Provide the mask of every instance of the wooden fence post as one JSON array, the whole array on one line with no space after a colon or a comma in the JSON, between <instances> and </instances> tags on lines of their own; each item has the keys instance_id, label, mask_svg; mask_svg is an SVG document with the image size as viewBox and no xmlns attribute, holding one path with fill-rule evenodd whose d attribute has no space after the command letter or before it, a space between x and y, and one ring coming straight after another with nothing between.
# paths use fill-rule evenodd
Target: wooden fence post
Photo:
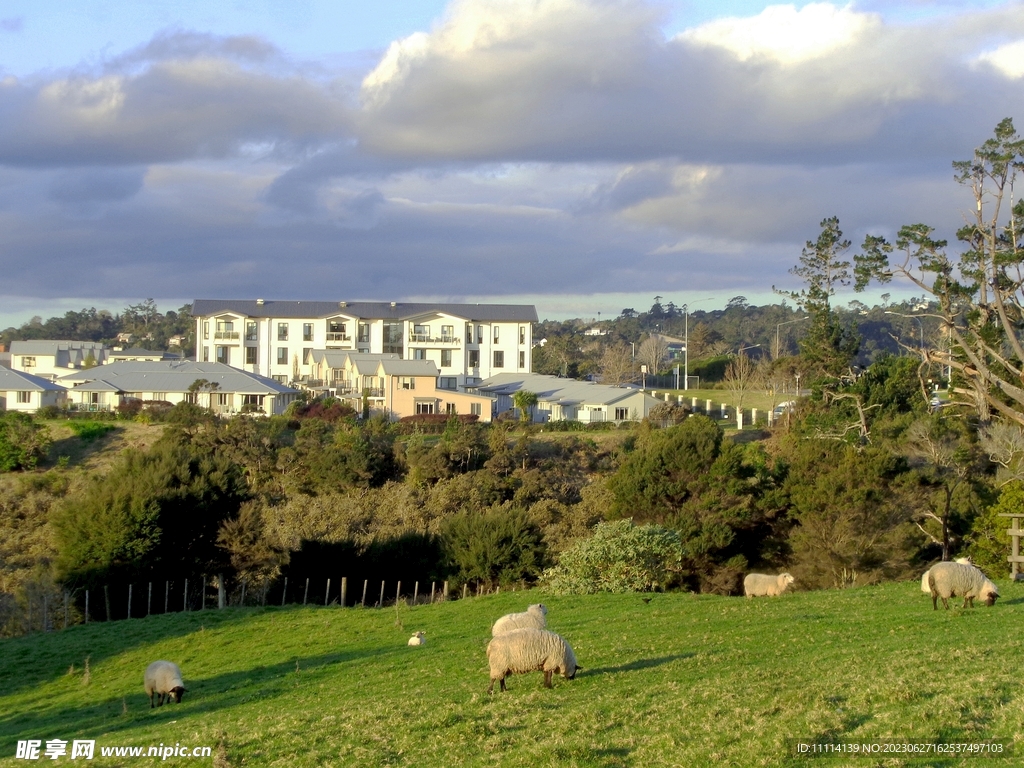
<instances>
[{"instance_id":1,"label":"wooden fence post","mask_svg":"<svg viewBox=\"0 0 1024 768\"><path fill-rule=\"evenodd\" d=\"M218 609L224 609L226 602L226 591L223 573L219 573L217 577L218 583Z\"/></svg>"},{"instance_id":2,"label":"wooden fence post","mask_svg":"<svg viewBox=\"0 0 1024 768\"><path fill-rule=\"evenodd\" d=\"M184 582L183 605L183 611L186 612L188 611L188 579L186 578Z\"/></svg>"},{"instance_id":3,"label":"wooden fence post","mask_svg":"<svg viewBox=\"0 0 1024 768\"><path fill-rule=\"evenodd\" d=\"M245 596L247 584L246 579L243 578L241 584L242 588L241 590L240 601L239 605L244 607Z\"/></svg>"},{"instance_id":4,"label":"wooden fence post","mask_svg":"<svg viewBox=\"0 0 1024 768\"><path fill-rule=\"evenodd\" d=\"M147 609L147 617L151 615L152 588L152 583L151 580L148 584Z\"/></svg>"},{"instance_id":5,"label":"wooden fence post","mask_svg":"<svg viewBox=\"0 0 1024 768\"><path fill-rule=\"evenodd\" d=\"M326 582L325 602L324 603L325 606L329 605L329 601L330 583L331 581L329 577Z\"/></svg>"},{"instance_id":6,"label":"wooden fence post","mask_svg":"<svg viewBox=\"0 0 1024 768\"><path fill-rule=\"evenodd\" d=\"M415 581L414 587L413 604L414 605L416 604L418 597L418 586L419 582Z\"/></svg>"},{"instance_id":7,"label":"wooden fence post","mask_svg":"<svg viewBox=\"0 0 1024 768\"><path fill-rule=\"evenodd\" d=\"M361 607L365 607L366 598L368 586L368 579L364 581L364 585L362 594Z\"/></svg>"},{"instance_id":8,"label":"wooden fence post","mask_svg":"<svg viewBox=\"0 0 1024 768\"><path fill-rule=\"evenodd\" d=\"M303 600L303 606L305 606L307 602L309 586L309 582L310 580L308 576L306 579L304 595Z\"/></svg>"},{"instance_id":9,"label":"wooden fence post","mask_svg":"<svg viewBox=\"0 0 1024 768\"><path fill-rule=\"evenodd\" d=\"M133 592L133 585L129 584L128 596L127 615L127 619L131 619L131 611Z\"/></svg>"},{"instance_id":10,"label":"wooden fence post","mask_svg":"<svg viewBox=\"0 0 1024 768\"><path fill-rule=\"evenodd\" d=\"M104 585L104 597L106 612L106 621L110 621L111 619L110 603L109 596L109 590L108 585Z\"/></svg>"},{"instance_id":11,"label":"wooden fence post","mask_svg":"<svg viewBox=\"0 0 1024 768\"><path fill-rule=\"evenodd\" d=\"M169 612L169 581L165 579L165 593L164 612L165 614Z\"/></svg>"},{"instance_id":12,"label":"wooden fence post","mask_svg":"<svg viewBox=\"0 0 1024 768\"><path fill-rule=\"evenodd\" d=\"M464 583L463 589L462 598L465 599L467 595L468 585L468 583Z\"/></svg>"},{"instance_id":13,"label":"wooden fence post","mask_svg":"<svg viewBox=\"0 0 1024 768\"><path fill-rule=\"evenodd\" d=\"M342 577L341 582L340 607L345 607L347 599L347 577Z\"/></svg>"},{"instance_id":14,"label":"wooden fence post","mask_svg":"<svg viewBox=\"0 0 1024 768\"><path fill-rule=\"evenodd\" d=\"M284 576L284 581L282 593L281 606L285 606L287 589L288 578Z\"/></svg>"},{"instance_id":15,"label":"wooden fence post","mask_svg":"<svg viewBox=\"0 0 1024 768\"><path fill-rule=\"evenodd\" d=\"M431 586L431 592L430 603L433 604L435 599L435 592L436 582L432 581Z\"/></svg>"},{"instance_id":16,"label":"wooden fence post","mask_svg":"<svg viewBox=\"0 0 1024 768\"><path fill-rule=\"evenodd\" d=\"M379 608L383 608L383 604L385 587L385 581L382 580L381 587L380 596L378 606Z\"/></svg>"},{"instance_id":17,"label":"wooden fence post","mask_svg":"<svg viewBox=\"0 0 1024 768\"><path fill-rule=\"evenodd\" d=\"M85 604L84 623L88 625L89 617L89 590L85 590Z\"/></svg>"},{"instance_id":18,"label":"wooden fence post","mask_svg":"<svg viewBox=\"0 0 1024 768\"><path fill-rule=\"evenodd\" d=\"M202 579L201 599L200 606L200 610L205 610L206 594L206 578L205 573Z\"/></svg>"},{"instance_id":19,"label":"wooden fence post","mask_svg":"<svg viewBox=\"0 0 1024 768\"><path fill-rule=\"evenodd\" d=\"M447 579L443 583L443 601L447 601L449 597L449 583Z\"/></svg>"}]
</instances>

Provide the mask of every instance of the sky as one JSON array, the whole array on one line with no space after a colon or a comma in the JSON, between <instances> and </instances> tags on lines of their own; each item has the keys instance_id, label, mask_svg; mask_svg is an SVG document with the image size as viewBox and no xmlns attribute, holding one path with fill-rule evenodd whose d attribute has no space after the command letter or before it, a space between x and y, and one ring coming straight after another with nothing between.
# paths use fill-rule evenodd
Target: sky
<instances>
[{"instance_id":1,"label":"sky","mask_svg":"<svg viewBox=\"0 0 1024 768\"><path fill-rule=\"evenodd\" d=\"M199 298L535 303L541 318L608 317L661 300L711 310L740 295L757 304L781 301L771 289L800 287L789 271L823 219L835 215L855 248L868 233L892 237L902 224L925 222L953 242L971 195L953 181L952 160L967 159L1005 116L1024 122L1024 3L977 0L770 4L740 0L701 2L641 0L350 0L229 1L6 0L0 7L0 328L89 306L117 310L152 296L163 311Z\"/></svg>"}]
</instances>

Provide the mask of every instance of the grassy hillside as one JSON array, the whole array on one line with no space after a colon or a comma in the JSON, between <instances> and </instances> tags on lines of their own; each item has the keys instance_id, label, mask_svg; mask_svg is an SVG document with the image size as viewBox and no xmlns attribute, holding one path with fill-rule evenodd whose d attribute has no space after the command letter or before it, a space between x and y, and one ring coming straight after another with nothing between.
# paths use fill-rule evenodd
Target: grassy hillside
<instances>
[{"instance_id":1,"label":"grassy hillside","mask_svg":"<svg viewBox=\"0 0 1024 768\"><path fill-rule=\"evenodd\" d=\"M215 761L170 759L169 763L244 766L625 766L778 765L784 761L785 739L1012 739L1024 731L1024 644L1018 631L1024 617L1024 587L1002 583L1004 599L995 607L934 612L917 584L903 583L839 592L796 593L769 600L659 593L646 605L637 594L564 598L536 592L498 595L432 606L376 610L300 607L209 611L89 626L0 642L0 765L26 765L14 758L16 739L96 738L99 746L174 744L209 745L221 754ZM508 692L489 696L485 648L492 620L538 599L549 605L549 626L569 638L584 668L573 682L557 678L553 690L544 690L540 673L510 678ZM190 690L182 704L150 710L141 685L146 663L163 658L179 662ZM931 760L917 765L1012 765L1016 760ZM405 642L415 630L425 630L429 644L411 649ZM882 765L862 758L848 764Z\"/></svg>"}]
</instances>

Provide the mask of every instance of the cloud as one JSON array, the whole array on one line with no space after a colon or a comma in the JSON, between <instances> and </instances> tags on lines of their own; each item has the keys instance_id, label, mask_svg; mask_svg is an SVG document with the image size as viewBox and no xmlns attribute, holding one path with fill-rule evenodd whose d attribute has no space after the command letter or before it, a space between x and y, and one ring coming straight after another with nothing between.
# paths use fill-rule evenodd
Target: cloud
<instances>
[{"instance_id":1,"label":"cloud","mask_svg":"<svg viewBox=\"0 0 1024 768\"><path fill-rule=\"evenodd\" d=\"M142 189L145 173L145 169L135 168L120 168L116 169L79 169L59 173L50 184L49 198L62 203L78 204L97 202L120 201L133 197Z\"/></svg>"},{"instance_id":2,"label":"cloud","mask_svg":"<svg viewBox=\"0 0 1024 768\"><path fill-rule=\"evenodd\" d=\"M20 17L11 17L0 19L0 31L10 33L14 33L21 32L24 27L24 18L19 16Z\"/></svg>"},{"instance_id":3,"label":"cloud","mask_svg":"<svg viewBox=\"0 0 1024 768\"><path fill-rule=\"evenodd\" d=\"M980 62L989 64L1008 78L1017 79L1024 77L1024 39L1001 46L992 51L980 54L976 59Z\"/></svg>"}]
</instances>

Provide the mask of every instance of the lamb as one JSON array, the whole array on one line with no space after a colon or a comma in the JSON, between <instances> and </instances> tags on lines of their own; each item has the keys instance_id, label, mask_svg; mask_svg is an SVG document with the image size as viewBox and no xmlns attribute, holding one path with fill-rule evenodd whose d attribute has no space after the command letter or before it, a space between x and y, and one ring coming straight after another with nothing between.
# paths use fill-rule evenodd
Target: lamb
<instances>
[{"instance_id":1,"label":"lamb","mask_svg":"<svg viewBox=\"0 0 1024 768\"><path fill-rule=\"evenodd\" d=\"M163 705L166 698L181 703L183 693L187 691L183 683L179 667L171 662L162 660L153 662L147 667L144 678L144 684L147 695L150 699L152 708ZM157 702L154 706L154 694L157 698Z\"/></svg>"},{"instance_id":2,"label":"lamb","mask_svg":"<svg viewBox=\"0 0 1024 768\"><path fill-rule=\"evenodd\" d=\"M492 637L517 629L526 628L545 629L547 609L543 604L534 604L529 606L525 612L508 614L498 619L492 627Z\"/></svg>"},{"instance_id":3,"label":"lamb","mask_svg":"<svg viewBox=\"0 0 1024 768\"><path fill-rule=\"evenodd\" d=\"M749 598L756 596L778 596L784 593L795 580L788 572L776 576L751 573L746 576L743 583L745 596Z\"/></svg>"},{"instance_id":4,"label":"lamb","mask_svg":"<svg viewBox=\"0 0 1024 768\"><path fill-rule=\"evenodd\" d=\"M521 674L533 671L544 671L544 687L552 688L552 674L558 673L568 680L574 680L577 669L581 669L569 644L560 635L546 630L533 628L521 628L504 633L493 638L487 646L487 652L490 669L490 685L487 693L492 694L495 681L500 681L500 691L506 691L505 678L510 674Z\"/></svg>"},{"instance_id":5,"label":"lamb","mask_svg":"<svg viewBox=\"0 0 1024 768\"><path fill-rule=\"evenodd\" d=\"M930 595L931 591L928 581L928 571L925 571L921 580L921 591L926 594ZM973 561L970 556L965 557L961 557L954 560L956 563L973 565Z\"/></svg>"},{"instance_id":6,"label":"lamb","mask_svg":"<svg viewBox=\"0 0 1024 768\"><path fill-rule=\"evenodd\" d=\"M933 566L927 573L933 604L933 610L937 610L937 600L941 596L944 608L948 610L948 597L961 596L965 599L962 608L967 608L968 604L973 608L973 601L975 597L985 601L988 606L994 605L999 595L997 588L985 575L981 570L974 566L960 563L940 562Z\"/></svg>"},{"instance_id":7,"label":"lamb","mask_svg":"<svg viewBox=\"0 0 1024 768\"><path fill-rule=\"evenodd\" d=\"M409 640L407 644L410 646L421 646L426 644L425 637L425 633L422 631L417 631Z\"/></svg>"}]
</instances>

